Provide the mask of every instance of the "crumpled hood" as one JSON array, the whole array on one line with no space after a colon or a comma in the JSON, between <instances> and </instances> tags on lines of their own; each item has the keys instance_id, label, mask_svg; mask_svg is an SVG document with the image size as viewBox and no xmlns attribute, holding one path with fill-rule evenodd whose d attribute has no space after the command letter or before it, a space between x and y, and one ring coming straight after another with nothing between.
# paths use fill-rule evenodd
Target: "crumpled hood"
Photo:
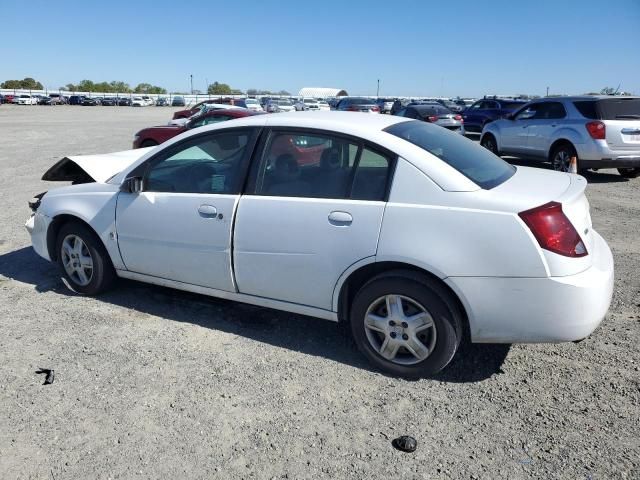
<instances>
[{"instance_id":1,"label":"crumpled hood","mask_svg":"<svg viewBox=\"0 0 640 480\"><path fill-rule=\"evenodd\" d=\"M59 161L43 174L42 180L49 181L70 181L79 183L83 183L89 181L88 177L93 181L100 183L106 183L107 180L121 171L131 165L155 147L150 147L104 154L90 155L81 155L65 157Z\"/></svg>"}]
</instances>

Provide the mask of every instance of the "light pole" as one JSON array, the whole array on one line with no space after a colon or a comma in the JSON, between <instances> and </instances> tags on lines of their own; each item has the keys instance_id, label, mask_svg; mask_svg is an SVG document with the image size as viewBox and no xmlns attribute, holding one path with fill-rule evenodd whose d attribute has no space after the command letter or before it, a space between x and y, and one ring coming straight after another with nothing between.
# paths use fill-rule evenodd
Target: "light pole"
<instances>
[{"instance_id":1,"label":"light pole","mask_svg":"<svg viewBox=\"0 0 640 480\"><path fill-rule=\"evenodd\" d=\"M548 98L549 94L549 88L547 85L546 90L546 95Z\"/></svg>"},{"instance_id":2,"label":"light pole","mask_svg":"<svg viewBox=\"0 0 640 480\"><path fill-rule=\"evenodd\" d=\"M376 95L378 98L379 94L380 80L378 78L377 83L377 93Z\"/></svg>"},{"instance_id":3,"label":"light pole","mask_svg":"<svg viewBox=\"0 0 640 480\"><path fill-rule=\"evenodd\" d=\"M190 74L190 92L193 96L193 76L194 75Z\"/></svg>"}]
</instances>

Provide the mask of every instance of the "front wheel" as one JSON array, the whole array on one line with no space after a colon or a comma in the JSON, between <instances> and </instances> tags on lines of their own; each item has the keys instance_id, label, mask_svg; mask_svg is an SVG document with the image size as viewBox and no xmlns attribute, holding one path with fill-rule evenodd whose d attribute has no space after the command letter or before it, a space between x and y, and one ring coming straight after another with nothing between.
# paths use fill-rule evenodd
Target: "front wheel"
<instances>
[{"instance_id":1,"label":"front wheel","mask_svg":"<svg viewBox=\"0 0 640 480\"><path fill-rule=\"evenodd\" d=\"M619 168L617 169L620 175L625 178L637 178L640 174L640 168Z\"/></svg>"},{"instance_id":2,"label":"front wheel","mask_svg":"<svg viewBox=\"0 0 640 480\"><path fill-rule=\"evenodd\" d=\"M447 290L434 281L412 272L399 271L380 275L367 282L357 294L353 302L350 317L352 334L359 349L376 367L390 374L412 378L418 378L439 372L449 364L457 350L462 338L462 316L456 303Z\"/></svg>"},{"instance_id":3,"label":"front wheel","mask_svg":"<svg viewBox=\"0 0 640 480\"><path fill-rule=\"evenodd\" d=\"M95 233L83 224L70 221L61 227L56 241L57 260L69 287L75 292L88 295L95 295L104 291L111 287L116 278L115 271L108 254L101 241Z\"/></svg>"}]
</instances>

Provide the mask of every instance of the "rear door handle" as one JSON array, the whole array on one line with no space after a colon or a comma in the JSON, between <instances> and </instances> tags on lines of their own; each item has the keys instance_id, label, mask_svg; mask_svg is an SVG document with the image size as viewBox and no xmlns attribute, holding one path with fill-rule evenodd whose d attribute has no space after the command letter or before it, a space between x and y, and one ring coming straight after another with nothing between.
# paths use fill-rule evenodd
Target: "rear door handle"
<instances>
[{"instance_id":1,"label":"rear door handle","mask_svg":"<svg viewBox=\"0 0 640 480\"><path fill-rule=\"evenodd\" d=\"M217 216L217 210L214 206L205 204L203 204L198 208L198 212L202 217L207 218L213 218Z\"/></svg>"},{"instance_id":2,"label":"rear door handle","mask_svg":"<svg viewBox=\"0 0 640 480\"><path fill-rule=\"evenodd\" d=\"M329 223L335 226L348 226L352 224L353 219L352 215L347 212L341 211L332 211L328 217Z\"/></svg>"}]
</instances>

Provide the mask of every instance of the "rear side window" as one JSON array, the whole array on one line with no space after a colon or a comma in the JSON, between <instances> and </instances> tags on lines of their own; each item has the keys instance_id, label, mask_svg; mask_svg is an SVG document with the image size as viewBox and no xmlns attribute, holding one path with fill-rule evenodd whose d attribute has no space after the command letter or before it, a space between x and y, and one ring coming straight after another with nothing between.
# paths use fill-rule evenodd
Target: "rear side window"
<instances>
[{"instance_id":1,"label":"rear side window","mask_svg":"<svg viewBox=\"0 0 640 480\"><path fill-rule=\"evenodd\" d=\"M517 169L500 158L474 142L461 136L457 133L451 132L441 127L424 122L414 121L396 123L384 130L389 133L407 141L434 155L467 177L483 189L491 189L501 184L510 178Z\"/></svg>"},{"instance_id":2,"label":"rear side window","mask_svg":"<svg viewBox=\"0 0 640 480\"><path fill-rule=\"evenodd\" d=\"M597 119L598 117L596 110L596 101L574 101L574 105L579 112L584 117L588 119Z\"/></svg>"}]
</instances>

